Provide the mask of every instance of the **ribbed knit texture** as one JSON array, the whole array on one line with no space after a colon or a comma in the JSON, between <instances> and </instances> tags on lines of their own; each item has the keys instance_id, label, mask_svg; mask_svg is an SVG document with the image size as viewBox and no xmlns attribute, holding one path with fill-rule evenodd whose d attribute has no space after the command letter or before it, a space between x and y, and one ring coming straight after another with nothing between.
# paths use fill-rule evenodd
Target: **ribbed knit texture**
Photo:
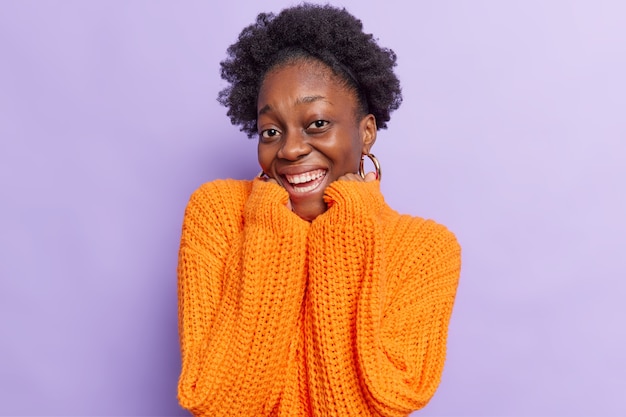
<instances>
[{"instance_id":1,"label":"ribbed knit texture","mask_svg":"<svg viewBox=\"0 0 626 417\"><path fill-rule=\"evenodd\" d=\"M202 185L192 196L185 212L179 260L179 327L182 358L182 369L178 390L180 404L197 416L300 416L402 416L425 406L439 385L445 357L447 331L460 271L460 249L453 234L435 222L396 213L385 204L377 182L338 181L327 187L325 199L330 209L309 224L287 209L288 193L278 185L259 181L220 180Z\"/></svg>"}]
</instances>

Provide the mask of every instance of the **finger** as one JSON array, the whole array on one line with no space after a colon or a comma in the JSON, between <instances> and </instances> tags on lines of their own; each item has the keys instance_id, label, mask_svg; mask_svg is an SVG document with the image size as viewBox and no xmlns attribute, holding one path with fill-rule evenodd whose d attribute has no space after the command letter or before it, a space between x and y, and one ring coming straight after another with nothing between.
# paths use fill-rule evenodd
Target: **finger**
<instances>
[{"instance_id":1,"label":"finger","mask_svg":"<svg viewBox=\"0 0 626 417\"><path fill-rule=\"evenodd\" d=\"M349 173L348 173L338 178L338 180L343 181L352 181L363 182L364 180L359 174Z\"/></svg>"},{"instance_id":2,"label":"finger","mask_svg":"<svg viewBox=\"0 0 626 417\"><path fill-rule=\"evenodd\" d=\"M364 180L366 182L372 182L377 180L377 174L374 172L368 172L365 177Z\"/></svg>"}]
</instances>

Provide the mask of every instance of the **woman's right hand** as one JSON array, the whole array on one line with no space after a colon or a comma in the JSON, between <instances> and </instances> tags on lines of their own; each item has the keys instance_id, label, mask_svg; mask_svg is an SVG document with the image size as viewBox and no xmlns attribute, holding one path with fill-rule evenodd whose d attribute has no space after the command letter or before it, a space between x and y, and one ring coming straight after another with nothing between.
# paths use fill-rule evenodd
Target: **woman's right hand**
<instances>
[{"instance_id":1,"label":"woman's right hand","mask_svg":"<svg viewBox=\"0 0 626 417\"><path fill-rule=\"evenodd\" d=\"M274 178L268 177L264 177L264 181L266 182L275 184L282 187ZM293 211L293 208L290 200L288 200L286 204L286 207L291 211Z\"/></svg>"}]
</instances>

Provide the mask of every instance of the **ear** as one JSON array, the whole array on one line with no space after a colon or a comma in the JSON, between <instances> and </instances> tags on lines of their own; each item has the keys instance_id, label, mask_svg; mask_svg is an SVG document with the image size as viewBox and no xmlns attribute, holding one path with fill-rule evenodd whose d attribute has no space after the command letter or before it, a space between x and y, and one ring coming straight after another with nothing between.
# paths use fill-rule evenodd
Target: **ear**
<instances>
[{"instance_id":1,"label":"ear","mask_svg":"<svg viewBox=\"0 0 626 417\"><path fill-rule=\"evenodd\" d=\"M360 130L362 141L362 154L368 154L376 139L377 133L377 126L375 116L371 114L367 114L361 121L360 124Z\"/></svg>"}]
</instances>

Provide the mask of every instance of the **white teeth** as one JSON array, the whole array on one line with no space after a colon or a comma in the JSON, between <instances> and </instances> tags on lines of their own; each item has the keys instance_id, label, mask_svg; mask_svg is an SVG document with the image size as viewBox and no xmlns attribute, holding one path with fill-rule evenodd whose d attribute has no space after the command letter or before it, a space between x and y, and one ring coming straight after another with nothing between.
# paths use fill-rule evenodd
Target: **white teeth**
<instances>
[{"instance_id":1,"label":"white teeth","mask_svg":"<svg viewBox=\"0 0 626 417\"><path fill-rule=\"evenodd\" d=\"M294 185L309 182L317 179L325 175L325 170L320 169L318 170L312 171L300 174L294 175L284 175L289 183ZM304 192L311 187L315 188L316 185L311 185L313 186L301 187L300 190Z\"/></svg>"},{"instance_id":2,"label":"white teeth","mask_svg":"<svg viewBox=\"0 0 626 417\"><path fill-rule=\"evenodd\" d=\"M317 188L318 184L313 184L308 186L295 188L294 191L298 193L305 193L311 191L316 188Z\"/></svg>"}]
</instances>

